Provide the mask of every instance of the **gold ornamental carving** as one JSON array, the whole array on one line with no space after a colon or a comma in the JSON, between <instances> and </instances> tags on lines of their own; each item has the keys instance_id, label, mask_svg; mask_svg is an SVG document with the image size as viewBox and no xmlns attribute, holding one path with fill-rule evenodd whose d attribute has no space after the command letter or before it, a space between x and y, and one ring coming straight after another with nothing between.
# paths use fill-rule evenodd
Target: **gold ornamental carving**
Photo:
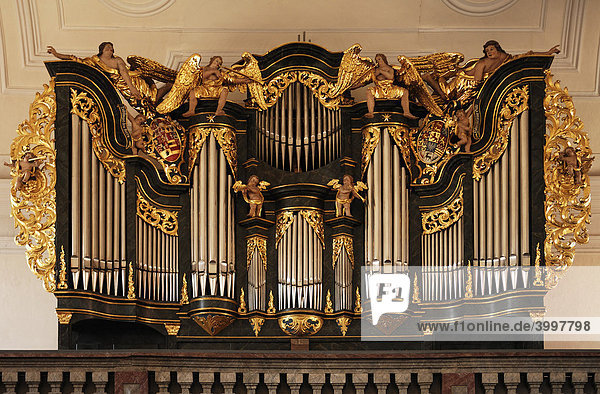
<instances>
[{"instance_id":1,"label":"gold ornamental carving","mask_svg":"<svg viewBox=\"0 0 600 394\"><path fill-rule=\"evenodd\" d=\"M324 237L324 233L323 218L322 214L318 211L313 209L306 209L298 211L315 232L321 242L323 249L325 248Z\"/></svg>"},{"instance_id":2,"label":"gold ornamental carving","mask_svg":"<svg viewBox=\"0 0 600 394\"><path fill-rule=\"evenodd\" d=\"M590 179L588 173L593 159L588 134L583 129L583 122L577 117L572 99L566 88L561 87L559 81L553 83L552 74L546 72L546 95L544 99L544 106L546 118L546 137L544 149L544 163L546 236L544 244L545 267L566 268L573 264L575 245L589 242L587 226L591 217ZM569 165L565 153L570 150L577 165ZM560 274L553 269L549 269L550 283Z\"/></svg>"},{"instance_id":3,"label":"gold ornamental carving","mask_svg":"<svg viewBox=\"0 0 600 394\"><path fill-rule=\"evenodd\" d=\"M245 299L245 293L243 288L240 288L240 300L237 312L240 314L246 314L247 312L247 307Z\"/></svg>"},{"instance_id":4,"label":"gold ornamental carving","mask_svg":"<svg viewBox=\"0 0 600 394\"><path fill-rule=\"evenodd\" d=\"M361 177L363 176L366 170L371 159L372 154L378 144L380 139L381 131L379 127L375 126L370 126L362 129L362 138L361 161Z\"/></svg>"},{"instance_id":5,"label":"gold ornamental carving","mask_svg":"<svg viewBox=\"0 0 600 394\"><path fill-rule=\"evenodd\" d=\"M60 290L64 290L68 288L67 281L67 271L65 257L64 247L62 245L61 248L59 267L59 282L57 288Z\"/></svg>"},{"instance_id":6,"label":"gold ornamental carving","mask_svg":"<svg viewBox=\"0 0 600 394\"><path fill-rule=\"evenodd\" d=\"M130 299L134 299L136 298L135 291L134 278L134 274L133 263L131 262L129 263L128 284L128 289L127 298Z\"/></svg>"},{"instance_id":7,"label":"gold ornamental carving","mask_svg":"<svg viewBox=\"0 0 600 394\"><path fill-rule=\"evenodd\" d=\"M292 211L286 211L288 210L280 212L277 216L276 221L276 249L284 234L294 221L294 217Z\"/></svg>"},{"instance_id":8,"label":"gold ornamental carving","mask_svg":"<svg viewBox=\"0 0 600 394\"><path fill-rule=\"evenodd\" d=\"M194 126L189 129L189 146L188 151L189 157L188 161L189 165L188 171L190 177L195 165L198 155L203 147L206 140L211 133L211 128L206 127Z\"/></svg>"},{"instance_id":9,"label":"gold ornamental carving","mask_svg":"<svg viewBox=\"0 0 600 394\"><path fill-rule=\"evenodd\" d=\"M253 317L249 319L251 326L256 337L258 337L259 334L265 321L265 319L260 317Z\"/></svg>"},{"instance_id":10,"label":"gold ornamental carving","mask_svg":"<svg viewBox=\"0 0 600 394\"><path fill-rule=\"evenodd\" d=\"M411 172L411 168L409 164L411 161L410 149L411 145L410 138L410 130L406 126L397 124L395 125L391 125L386 127L387 131L393 139L400 151L403 157L404 162L409 173Z\"/></svg>"},{"instance_id":11,"label":"gold ornamental carving","mask_svg":"<svg viewBox=\"0 0 600 394\"><path fill-rule=\"evenodd\" d=\"M333 304L331 300L331 297L330 290L327 291L325 307L324 312L326 314L332 314L333 312Z\"/></svg>"},{"instance_id":12,"label":"gold ornamental carving","mask_svg":"<svg viewBox=\"0 0 600 394\"><path fill-rule=\"evenodd\" d=\"M173 212L163 209L157 208L150 203L138 190L137 195L137 215L148 224L158 229L167 235L176 236L178 235L178 227L177 212Z\"/></svg>"},{"instance_id":13,"label":"gold ornamental carving","mask_svg":"<svg viewBox=\"0 0 600 394\"><path fill-rule=\"evenodd\" d=\"M87 96L87 92L82 92L78 93L75 89L71 88L71 104L72 108L71 112L88 122L90 131L92 138L92 146L94 153L105 169L121 183L125 182L125 165L124 161L115 157L107 147L102 137L103 131L103 126L99 112L98 106L92 98Z\"/></svg>"},{"instance_id":14,"label":"gold ornamental carving","mask_svg":"<svg viewBox=\"0 0 600 394\"><path fill-rule=\"evenodd\" d=\"M178 323L164 323L165 330L166 330L168 335L171 336L177 336L180 328L180 324Z\"/></svg>"},{"instance_id":15,"label":"gold ornamental carving","mask_svg":"<svg viewBox=\"0 0 600 394\"><path fill-rule=\"evenodd\" d=\"M212 314L204 314L200 315L196 315L191 318L210 335L214 336L227 327L235 320L234 317L228 315Z\"/></svg>"},{"instance_id":16,"label":"gold ornamental carving","mask_svg":"<svg viewBox=\"0 0 600 394\"><path fill-rule=\"evenodd\" d=\"M546 313L545 309L544 311L529 312L530 318L535 322L539 321L543 321Z\"/></svg>"},{"instance_id":17,"label":"gold ornamental carving","mask_svg":"<svg viewBox=\"0 0 600 394\"><path fill-rule=\"evenodd\" d=\"M193 126L189 132L189 173L191 174L197 159L199 153L203 147L209 135L213 134L216 141L219 145L223 154L227 161L234 177L237 178L237 146L235 130L234 128L224 126L220 127L215 127Z\"/></svg>"},{"instance_id":18,"label":"gold ornamental carving","mask_svg":"<svg viewBox=\"0 0 600 394\"><path fill-rule=\"evenodd\" d=\"M351 236L345 235L340 235L333 237L333 242L332 263L333 269L335 269L336 263L342 250L345 249L347 256L351 263L352 268L354 268L353 240Z\"/></svg>"},{"instance_id":19,"label":"gold ornamental carving","mask_svg":"<svg viewBox=\"0 0 600 394\"><path fill-rule=\"evenodd\" d=\"M355 305L354 312L355 314L359 314L363 312L363 309L361 303L361 298L360 294L359 289L360 288L356 287L355 298Z\"/></svg>"},{"instance_id":20,"label":"gold ornamental carving","mask_svg":"<svg viewBox=\"0 0 600 394\"><path fill-rule=\"evenodd\" d=\"M423 234L432 234L447 228L458 221L463 216L463 207L464 203L463 198L463 193L462 178L461 178L458 189L458 196L452 199L449 204L446 205L434 210L422 213L422 222Z\"/></svg>"},{"instance_id":21,"label":"gold ornamental carving","mask_svg":"<svg viewBox=\"0 0 600 394\"><path fill-rule=\"evenodd\" d=\"M260 260L262 264L265 271L267 270L267 241L265 238L258 236L254 236L247 239L247 268L249 268L254 255L255 251L258 251Z\"/></svg>"},{"instance_id":22,"label":"gold ornamental carving","mask_svg":"<svg viewBox=\"0 0 600 394\"><path fill-rule=\"evenodd\" d=\"M540 251L540 247L539 242L536 247L536 254L534 266L535 268L535 278L533 282L533 286L540 287L544 285L544 281L542 279L542 268L540 263L541 261Z\"/></svg>"},{"instance_id":23,"label":"gold ornamental carving","mask_svg":"<svg viewBox=\"0 0 600 394\"><path fill-rule=\"evenodd\" d=\"M343 316L336 319L336 322L341 332L342 336L345 336L347 332L349 326L352 321L352 319L348 317L344 316Z\"/></svg>"},{"instance_id":24,"label":"gold ornamental carving","mask_svg":"<svg viewBox=\"0 0 600 394\"><path fill-rule=\"evenodd\" d=\"M189 304L188 286L187 281L186 274L184 273L183 275L180 296L180 305L185 305Z\"/></svg>"},{"instance_id":25,"label":"gold ornamental carving","mask_svg":"<svg viewBox=\"0 0 600 394\"><path fill-rule=\"evenodd\" d=\"M60 325L67 325L69 324L72 317L72 313L68 312L58 312L57 310L56 314Z\"/></svg>"},{"instance_id":26,"label":"gold ornamental carving","mask_svg":"<svg viewBox=\"0 0 600 394\"><path fill-rule=\"evenodd\" d=\"M55 82L53 77L48 85L44 85L44 91L36 95L29 108L29 118L21 123L17 129L17 134L10 147L11 171L12 178L10 189L11 215L14 219L17 230L15 241L17 245L26 247L26 256L29 269L41 280L46 291L54 292L56 288L55 268L56 264L55 233L56 211L56 151L54 145L54 137L56 110ZM37 158L37 164L28 170L22 168L20 163L24 161L31 163L26 157Z\"/></svg>"},{"instance_id":27,"label":"gold ornamental carving","mask_svg":"<svg viewBox=\"0 0 600 394\"><path fill-rule=\"evenodd\" d=\"M467 268L467 278L465 288L465 298L470 299L468 298L473 298L473 282L471 266L471 262L469 260Z\"/></svg>"},{"instance_id":28,"label":"gold ornamental carving","mask_svg":"<svg viewBox=\"0 0 600 394\"><path fill-rule=\"evenodd\" d=\"M270 291L269 296L268 306L267 311L268 314L274 314L276 313L276 309L274 305L274 299L272 291Z\"/></svg>"},{"instance_id":29,"label":"gold ornamental carving","mask_svg":"<svg viewBox=\"0 0 600 394\"><path fill-rule=\"evenodd\" d=\"M500 157L506 149L509 141L509 136L513 121L519 114L528 109L529 90L527 85L513 89L506 97L502 104L495 129L495 137L490 146L481 154L474 158L473 169L473 178L479 181L482 175L489 171L491 167Z\"/></svg>"},{"instance_id":30,"label":"gold ornamental carving","mask_svg":"<svg viewBox=\"0 0 600 394\"><path fill-rule=\"evenodd\" d=\"M323 319L320 317L315 315L297 314L292 315L286 315L279 318L278 321L280 327L285 334L292 336L308 336L313 335L319 332L323 324Z\"/></svg>"}]
</instances>

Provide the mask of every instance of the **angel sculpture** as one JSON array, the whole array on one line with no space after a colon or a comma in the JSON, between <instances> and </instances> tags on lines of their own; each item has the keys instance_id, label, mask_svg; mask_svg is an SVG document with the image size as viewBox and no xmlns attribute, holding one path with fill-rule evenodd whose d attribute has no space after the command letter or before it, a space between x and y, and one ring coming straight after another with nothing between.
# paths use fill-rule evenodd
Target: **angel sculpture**
<instances>
[{"instance_id":1,"label":"angel sculpture","mask_svg":"<svg viewBox=\"0 0 600 394\"><path fill-rule=\"evenodd\" d=\"M32 152L28 150L22 156L20 160L14 160L10 163L5 162L4 165L11 168L11 174L15 174L17 176L16 181L16 189L18 190L32 178L35 171L37 169L41 166L44 156L40 157L36 157Z\"/></svg>"},{"instance_id":2,"label":"angel sculpture","mask_svg":"<svg viewBox=\"0 0 600 394\"><path fill-rule=\"evenodd\" d=\"M262 208L264 201L264 197L262 193L270 184L265 181L260 181L257 175L251 175L248 180L248 184L244 185L240 180L236 181L232 187L236 193L241 191L245 201L249 204L250 208L248 215L248 217L260 217Z\"/></svg>"},{"instance_id":3,"label":"angel sculpture","mask_svg":"<svg viewBox=\"0 0 600 394\"><path fill-rule=\"evenodd\" d=\"M456 134L459 139L456 145L457 147L464 146L465 148L465 152L470 152L470 148L472 143L472 128L470 120L467 115L464 109L460 109L455 112L456 120Z\"/></svg>"},{"instance_id":4,"label":"angel sculpture","mask_svg":"<svg viewBox=\"0 0 600 394\"><path fill-rule=\"evenodd\" d=\"M337 190L336 199L336 217L345 216L352 217L350 209L350 205L356 196L358 198L364 203L365 199L357 193L367 189L367 185L360 181L358 181L355 186L353 183L353 176L346 174L343 177L341 186L338 179L332 179L327 185L331 187L335 190Z\"/></svg>"},{"instance_id":5,"label":"angel sculpture","mask_svg":"<svg viewBox=\"0 0 600 394\"><path fill-rule=\"evenodd\" d=\"M236 87L240 87L240 91L245 92L246 85L251 83L262 84L260 73L257 62L251 55L245 53L241 56L245 62L232 68L222 67L223 60L219 55L211 58L207 66L200 66L201 55L194 54L187 59L178 72L173 87L158 106L157 111L164 114L172 111L179 107L185 100L189 98L189 109L182 116L187 117L194 116L198 98L206 98L219 99L215 115L225 115L223 109L225 105L229 91L233 91Z\"/></svg>"},{"instance_id":6,"label":"angel sculpture","mask_svg":"<svg viewBox=\"0 0 600 394\"><path fill-rule=\"evenodd\" d=\"M588 172L591 167L592 162L594 158L586 157L578 158L577 152L575 148L571 146L567 146L563 151L558 154L558 157L561 162L563 166L563 171L567 176L572 177L575 185L582 185L582 175Z\"/></svg>"}]
</instances>

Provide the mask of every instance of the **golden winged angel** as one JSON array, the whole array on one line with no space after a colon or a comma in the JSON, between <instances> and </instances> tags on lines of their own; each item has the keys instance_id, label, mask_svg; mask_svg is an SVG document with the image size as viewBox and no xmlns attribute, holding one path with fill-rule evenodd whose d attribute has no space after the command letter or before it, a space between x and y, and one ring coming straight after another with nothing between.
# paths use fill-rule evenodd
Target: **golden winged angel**
<instances>
[{"instance_id":1,"label":"golden winged angel","mask_svg":"<svg viewBox=\"0 0 600 394\"><path fill-rule=\"evenodd\" d=\"M367 185L360 181L358 181L355 186L353 183L353 176L346 174L343 177L341 186L338 179L332 179L327 185L338 191L336 192L336 217L343 216L351 216L350 205L355 197L360 199L364 204L365 200L358 192L360 192L367 189Z\"/></svg>"},{"instance_id":2,"label":"golden winged angel","mask_svg":"<svg viewBox=\"0 0 600 394\"><path fill-rule=\"evenodd\" d=\"M241 192L245 201L249 204L250 208L248 215L248 217L260 217L262 208L264 201L264 197L262 193L270 184L266 181L262 181L255 175L251 175L248 180L248 184L244 185L240 180L236 181L232 187L235 192Z\"/></svg>"},{"instance_id":3,"label":"golden winged angel","mask_svg":"<svg viewBox=\"0 0 600 394\"><path fill-rule=\"evenodd\" d=\"M200 66L201 55L194 54L188 58L178 72L172 88L157 108L158 113L168 113L178 108L185 100L189 98L189 110L182 115L188 117L193 116L199 98L206 98L219 99L215 115L225 115L223 110L229 91L233 91L237 87L244 93L247 84L262 84L260 73L256 60L248 53L242 54L243 64L238 64L230 68L222 66L223 61L220 55L212 57L207 66Z\"/></svg>"}]
</instances>

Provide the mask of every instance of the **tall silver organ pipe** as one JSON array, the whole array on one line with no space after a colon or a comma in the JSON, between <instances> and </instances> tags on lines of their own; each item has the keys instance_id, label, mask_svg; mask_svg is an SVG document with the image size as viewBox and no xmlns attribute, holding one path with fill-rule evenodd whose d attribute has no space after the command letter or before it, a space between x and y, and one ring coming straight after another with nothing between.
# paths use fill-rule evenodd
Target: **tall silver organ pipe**
<instances>
[{"instance_id":1,"label":"tall silver organ pipe","mask_svg":"<svg viewBox=\"0 0 600 394\"><path fill-rule=\"evenodd\" d=\"M474 181L473 193L474 209L474 265L483 266L529 265L530 256L529 239L529 183L528 110L514 120L510 133L510 139L507 149L487 173L483 175L479 181Z\"/></svg>"},{"instance_id":2,"label":"tall silver organ pipe","mask_svg":"<svg viewBox=\"0 0 600 394\"><path fill-rule=\"evenodd\" d=\"M279 169L290 171L309 171L331 162L341 156L341 113L339 109L329 109L323 106L313 94L311 89L299 82L293 82L283 93L279 100L273 106L266 110L257 112L257 128L256 149L258 158Z\"/></svg>"},{"instance_id":3,"label":"tall silver organ pipe","mask_svg":"<svg viewBox=\"0 0 600 394\"><path fill-rule=\"evenodd\" d=\"M464 294L465 279L464 274L464 255L463 219L462 217L446 228L431 234L423 234L421 238L422 262L422 296L424 301L442 301L462 298Z\"/></svg>"},{"instance_id":4,"label":"tall silver organ pipe","mask_svg":"<svg viewBox=\"0 0 600 394\"><path fill-rule=\"evenodd\" d=\"M319 237L315 231L299 211L294 211L292 215L293 220L277 245L278 265L278 271L279 309L293 309L297 308L322 309L322 280L323 246Z\"/></svg>"},{"instance_id":5,"label":"tall silver organ pipe","mask_svg":"<svg viewBox=\"0 0 600 394\"><path fill-rule=\"evenodd\" d=\"M193 185L191 191L191 236L192 244L191 248L192 270L192 297L215 296L233 298L235 278L235 241L233 211L234 204L231 189L233 182L232 176L228 171L228 163L212 132L207 138L200 151L198 160L193 172Z\"/></svg>"},{"instance_id":6,"label":"tall silver organ pipe","mask_svg":"<svg viewBox=\"0 0 600 394\"><path fill-rule=\"evenodd\" d=\"M260 254L259 245L255 244L252 250L252 257L247 267L248 273L248 310L266 310L266 261L263 261ZM266 250L266 239L262 239L258 237L254 237L255 241L257 239L259 243L263 243Z\"/></svg>"},{"instance_id":7,"label":"tall silver organ pipe","mask_svg":"<svg viewBox=\"0 0 600 394\"><path fill-rule=\"evenodd\" d=\"M366 175L368 190L365 211L365 260L368 265L380 263L384 266L402 267L408 265L408 194L406 169L401 164L399 148L392 141L386 129L382 129L379 143L372 155Z\"/></svg>"},{"instance_id":8,"label":"tall silver organ pipe","mask_svg":"<svg viewBox=\"0 0 600 394\"><path fill-rule=\"evenodd\" d=\"M352 310L353 306L352 301L353 292L352 285L352 275L353 267L345 246L342 246L334 268L334 307L335 311L346 310Z\"/></svg>"},{"instance_id":9,"label":"tall silver organ pipe","mask_svg":"<svg viewBox=\"0 0 600 394\"><path fill-rule=\"evenodd\" d=\"M104 167L92 150L91 137L88 123L77 116L72 114L71 123L71 136L72 140L71 151L71 223L72 245L70 261L70 270L75 289L82 289L117 296L125 296L127 287L126 283L125 228L125 185L118 182Z\"/></svg>"}]
</instances>

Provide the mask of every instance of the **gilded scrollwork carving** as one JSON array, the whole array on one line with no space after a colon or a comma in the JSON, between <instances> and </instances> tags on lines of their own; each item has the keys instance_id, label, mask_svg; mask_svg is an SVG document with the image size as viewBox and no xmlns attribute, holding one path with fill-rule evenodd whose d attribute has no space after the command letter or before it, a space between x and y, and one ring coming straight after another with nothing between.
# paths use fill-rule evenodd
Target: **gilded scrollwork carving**
<instances>
[{"instance_id":1,"label":"gilded scrollwork carving","mask_svg":"<svg viewBox=\"0 0 600 394\"><path fill-rule=\"evenodd\" d=\"M308 336L316 334L321 328L323 324L323 319L320 317L315 315L296 314L290 315L283 316L278 319L279 325L283 332L291 336Z\"/></svg>"},{"instance_id":2,"label":"gilded scrollwork carving","mask_svg":"<svg viewBox=\"0 0 600 394\"><path fill-rule=\"evenodd\" d=\"M148 224L160 230L168 235L177 236L178 232L178 227L177 212L173 212L155 207L138 191L137 196L137 215Z\"/></svg>"},{"instance_id":3,"label":"gilded scrollwork carving","mask_svg":"<svg viewBox=\"0 0 600 394\"><path fill-rule=\"evenodd\" d=\"M265 271L267 270L267 242L266 238L258 236L254 236L247 239L247 268L249 268L255 251L258 251L261 262Z\"/></svg>"},{"instance_id":4,"label":"gilded scrollwork carving","mask_svg":"<svg viewBox=\"0 0 600 394\"><path fill-rule=\"evenodd\" d=\"M277 215L276 224L276 249L284 234L294 221L294 217L292 211L285 210L281 212Z\"/></svg>"},{"instance_id":5,"label":"gilded scrollwork carving","mask_svg":"<svg viewBox=\"0 0 600 394\"><path fill-rule=\"evenodd\" d=\"M261 317L253 317L249 319L250 324L256 337L258 337L259 334L265 321L265 319Z\"/></svg>"},{"instance_id":6,"label":"gilded scrollwork carving","mask_svg":"<svg viewBox=\"0 0 600 394\"><path fill-rule=\"evenodd\" d=\"M364 175L370 161L373 152L379 143L380 137L381 132L379 127L375 126L369 126L362 129L362 139L361 162L361 175Z\"/></svg>"},{"instance_id":7,"label":"gilded scrollwork carving","mask_svg":"<svg viewBox=\"0 0 600 394\"><path fill-rule=\"evenodd\" d=\"M222 151L226 158L229 164L231 170L233 174L234 178L237 178L237 148L235 130L229 127L221 127L210 130L214 135L216 140L220 146Z\"/></svg>"},{"instance_id":8,"label":"gilded scrollwork carving","mask_svg":"<svg viewBox=\"0 0 600 394\"><path fill-rule=\"evenodd\" d=\"M54 145L54 123L56 115L55 79L51 79L49 85L44 85L44 90L41 94L37 93L29 108L29 118L21 123L17 129L17 136L13 141L10 148L10 158L13 163L18 163L28 152L38 159L40 164L33 168L30 176L27 181L19 184L19 177L23 176L18 172L18 166L13 166L11 172L12 180L10 189L11 201L11 212L18 232L15 239L17 245L26 247L26 256L28 265L32 272L43 281L43 285L46 291L53 292L56 288L55 268L56 262L55 237L56 209L56 153Z\"/></svg>"},{"instance_id":9,"label":"gilded scrollwork carving","mask_svg":"<svg viewBox=\"0 0 600 394\"><path fill-rule=\"evenodd\" d=\"M210 335L213 336L217 335L217 334L232 323L236 319L233 317L228 315L214 314L202 314L191 317L192 319Z\"/></svg>"},{"instance_id":10,"label":"gilded scrollwork carving","mask_svg":"<svg viewBox=\"0 0 600 394\"><path fill-rule=\"evenodd\" d=\"M177 336L180 328L180 324L178 323L164 323L165 330L166 330L168 335L171 336Z\"/></svg>"},{"instance_id":11,"label":"gilded scrollwork carving","mask_svg":"<svg viewBox=\"0 0 600 394\"><path fill-rule=\"evenodd\" d=\"M486 173L505 151L509 141L510 130L514 119L520 114L528 108L529 91L527 85L514 88L506 97L503 101L493 135L494 139L491 144L482 154L478 154L474 159L473 168L473 179L480 180L482 175Z\"/></svg>"},{"instance_id":12,"label":"gilded scrollwork carving","mask_svg":"<svg viewBox=\"0 0 600 394\"><path fill-rule=\"evenodd\" d=\"M59 323L59 324L64 325L68 325L70 322L72 318L72 313L68 312L60 312L58 311L56 312Z\"/></svg>"},{"instance_id":13,"label":"gilded scrollwork carving","mask_svg":"<svg viewBox=\"0 0 600 394\"><path fill-rule=\"evenodd\" d=\"M180 294L180 305L185 305L189 304L189 302L188 287L186 274L184 272L182 280L182 284Z\"/></svg>"},{"instance_id":14,"label":"gilded scrollwork carving","mask_svg":"<svg viewBox=\"0 0 600 394\"><path fill-rule=\"evenodd\" d=\"M189 169L188 169L190 177L196 162L198 155L202 148L207 138L211 132L211 128L204 127L198 126L194 126L189 129L189 146L188 150L189 158Z\"/></svg>"},{"instance_id":15,"label":"gilded scrollwork carving","mask_svg":"<svg viewBox=\"0 0 600 394\"><path fill-rule=\"evenodd\" d=\"M305 209L299 211L299 212L315 232L321 242L322 247L325 248L324 240L324 236L323 215L319 211L311 209Z\"/></svg>"},{"instance_id":16,"label":"gilded scrollwork carving","mask_svg":"<svg viewBox=\"0 0 600 394\"><path fill-rule=\"evenodd\" d=\"M458 196L453 196L449 203L442 206L442 207L422 213L422 220L423 234L432 234L438 231L440 231L449 227L460 219L463 213L463 197L462 176L457 188L458 192Z\"/></svg>"},{"instance_id":17,"label":"gilded scrollwork carving","mask_svg":"<svg viewBox=\"0 0 600 394\"><path fill-rule=\"evenodd\" d=\"M345 336L347 332L349 326L352 321L352 319L348 317L344 316L343 316L336 319L336 322L342 334L342 336Z\"/></svg>"},{"instance_id":18,"label":"gilded scrollwork carving","mask_svg":"<svg viewBox=\"0 0 600 394\"><path fill-rule=\"evenodd\" d=\"M103 132L102 130L104 126L101 119L97 103L92 98L88 96L86 92L78 92L71 87L71 104L72 108L71 112L88 122L90 132L92 136L92 146L94 153L105 169L121 183L125 181L125 165L124 161L114 156L106 146L105 142L102 137Z\"/></svg>"},{"instance_id":19,"label":"gilded scrollwork carving","mask_svg":"<svg viewBox=\"0 0 600 394\"><path fill-rule=\"evenodd\" d=\"M62 246L61 245L61 249L59 265L59 282L57 288L60 290L64 290L68 288L67 281L67 271L65 257L64 247Z\"/></svg>"},{"instance_id":20,"label":"gilded scrollwork carving","mask_svg":"<svg viewBox=\"0 0 600 394\"><path fill-rule=\"evenodd\" d=\"M590 221L591 211L589 170L593 159L587 132L583 131L583 123L576 114L572 99L567 89L561 87L559 81L553 83L552 74L546 72L546 95L544 101L544 106L546 117L546 142L544 148L545 210L546 224L546 236L544 246L544 251L546 266L553 266L560 269L572 266L575 245L587 243L589 239L587 225ZM572 148L576 154L580 177L580 183L565 169L561 154L568 148ZM548 271L547 276L557 276Z\"/></svg>"},{"instance_id":21,"label":"gilded scrollwork carving","mask_svg":"<svg viewBox=\"0 0 600 394\"><path fill-rule=\"evenodd\" d=\"M339 256L343 249L345 249L347 256L350 261L353 269L354 267L353 240L349 235L339 235L334 237L333 236L333 241L332 264L334 269Z\"/></svg>"}]
</instances>

